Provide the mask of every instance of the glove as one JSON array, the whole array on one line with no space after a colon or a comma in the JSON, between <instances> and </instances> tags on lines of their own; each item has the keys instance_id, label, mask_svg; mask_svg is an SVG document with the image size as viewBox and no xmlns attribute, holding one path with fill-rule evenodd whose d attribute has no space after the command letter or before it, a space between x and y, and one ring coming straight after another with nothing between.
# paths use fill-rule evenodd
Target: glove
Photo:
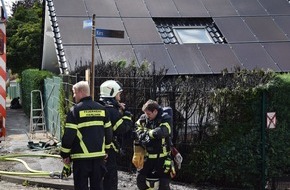
<instances>
[{"instance_id":1,"label":"glove","mask_svg":"<svg viewBox=\"0 0 290 190\"><path fill-rule=\"evenodd\" d=\"M164 162L163 166L164 170L164 173L169 173L171 177L172 178L173 178L177 175L176 174L174 163L169 156Z\"/></svg>"},{"instance_id":2,"label":"glove","mask_svg":"<svg viewBox=\"0 0 290 190\"><path fill-rule=\"evenodd\" d=\"M61 179L66 178L67 178L71 175L72 171L71 168L71 164L64 164L63 169L61 175Z\"/></svg>"},{"instance_id":3,"label":"glove","mask_svg":"<svg viewBox=\"0 0 290 190\"><path fill-rule=\"evenodd\" d=\"M148 132L146 131L144 132L139 135L139 140L141 143L141 144L145 145L150 142L150 137Z\"/></svg>"},{"instance_id":4,"label":"glove","mask_svg":"<svg viewBox=\"0 0 290 190\"><path fill-rule=\"evenodd\" d=\"M170 171L171 167L171 159L168 157L164 162L163 166L164 170L164 173L168 173Z\"/></svg>"},{"instance_id":5,"label":"glove","mask_svg":"<svg viewBox=\"0 0 290 190\"><path fill-rule=\"evenodd\" d=\"M143 147L140 145L134 145L134 152L132 160L132 162L137 169L139 170L143 168L144 162L145 151Z\"/></svg>"},{"instance_id":6,"label":"glove","mask_svg":"<svg viewBox=\"0 0 290 190\"><path fill-rule=\"evenodd\" d=\"M175 167L173 161L171 163L171 167L170 174L171 178L174 178L176 175Z\"/></svg>"}]
</instances>

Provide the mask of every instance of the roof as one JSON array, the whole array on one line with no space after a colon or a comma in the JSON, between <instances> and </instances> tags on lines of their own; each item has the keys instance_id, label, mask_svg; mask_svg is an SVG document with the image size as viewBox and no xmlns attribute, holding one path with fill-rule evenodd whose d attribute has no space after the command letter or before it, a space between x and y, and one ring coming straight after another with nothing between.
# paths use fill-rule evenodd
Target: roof
<instances>
[{"instance_id":1,"label":"roof","mask_svg":"<svg viewBox=\"0 0 290 190\"><path fill-rule=\"evenodd\" d=\"M94 62L103 61L117 61L124 60L130 63L134 61L140 65L145 61L156 64L156 68L167 67L169 75L202 74L217 74L226 68L230 73L236 67L244 69L255 69L272 70L276 72L290 72L290 61L290 3L286 0L151 0L66 0L46 0L44 34L44 47L42 68L62 73L76 70L79 66L90 65L92 58L92 29L83 29L83 22L92 18L92 14L96 15L95 24L97 29L118 30L124 31L124 38L95 37ZM196 27L205 28L213 43L178 43L177 33L172 30L184 27L194 28Z\"/></svg>"}]
</instances>

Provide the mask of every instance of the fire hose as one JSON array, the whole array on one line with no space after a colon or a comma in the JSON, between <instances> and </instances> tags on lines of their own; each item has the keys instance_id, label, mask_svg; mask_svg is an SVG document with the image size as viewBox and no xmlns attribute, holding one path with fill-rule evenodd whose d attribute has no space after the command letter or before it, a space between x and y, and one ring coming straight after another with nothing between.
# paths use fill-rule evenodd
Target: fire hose
<instances>
[{"instance_id":1,"label":"fire hose","mask_svg":"<svg viewBox=\"0 0 290 190\"><path fill-rule=\"evenodd\" d=\"M55 177L62 178L62 172L56 171L50 172L52 171L42 171L31 169L25 161L21 159L18 158L21 157L49 157L56 158L60 159L61 157L59 155L45 154L10 154L12 155L8 155L0 156L0 162L3 161L17 161L23 164L25 167L29 172L23 172L1 171L0 169L0 175L13 175L18 176L37 177Z\"/></svg>"}]
</instances>

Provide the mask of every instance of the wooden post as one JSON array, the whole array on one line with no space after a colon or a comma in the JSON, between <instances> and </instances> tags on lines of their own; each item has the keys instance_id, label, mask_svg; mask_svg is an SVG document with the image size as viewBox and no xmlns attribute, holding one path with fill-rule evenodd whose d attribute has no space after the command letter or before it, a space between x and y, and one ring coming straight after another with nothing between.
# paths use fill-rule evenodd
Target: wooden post
<instances>
[{"instance_id":1,"label":"wooden post","mask_svg":"<svg viewBox=\"0 0 290 190\"><path fill-rule=\"evenodd\" d=\"M91 67L90 71L91 69L91 77L90 86L91 96L94 101L94 89L95 73L95 68L94 57L95 41L95 14L93 14L92 25L92 54Z\"/></svg>"}]
</instances>

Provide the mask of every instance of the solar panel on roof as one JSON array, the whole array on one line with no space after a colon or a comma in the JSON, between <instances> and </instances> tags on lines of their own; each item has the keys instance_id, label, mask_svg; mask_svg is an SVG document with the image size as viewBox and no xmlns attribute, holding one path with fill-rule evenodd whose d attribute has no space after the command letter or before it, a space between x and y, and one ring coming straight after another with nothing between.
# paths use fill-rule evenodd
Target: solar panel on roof
<instances>
[{"instance_id":1,"label":"solar panel on roof","mask_svg":"<svg viewBox=\"0 0 290 190\"><path fill-rule=\"evenodd\" d=\"M201 52L212 71L214 73L220 73L227 68L228 72L233 72L236 66L237 67L242 67L239 60L236 57L230 48L229 45L225 44L198 44L198 48L199 47Z\"/></svg>"},{"instance_id":2,"label":"solar panel on roof","mask_svg":"<svg viewBox=\"0 0 290 190\"><path fill-rule=\"evenodd\" d=\"M204 0L202 1L205 7L208 11L211 17L229 16L237 16L237 13L235 9L232 5L230 1L231 0L222 0L224 1L216 0Z\"/></svg>"},{"instance_id":3,"label":"solar panel on roof","mask_svg":"<svg viewBox=\"0 0 290 190\"><path fill-rule=\"evenodd\" d=\"M289 52L290 48L290 43L288 42L284 42L280 43L267 43L263 44L267 52L271 57L276 64L278 65L281 70L281 71L288 72L290 71L290 63L289 65L290 56Z\"/></svg>"},{"instance_id":4,"label":"solar panel on roof","mask_svg":"<svg viewBox=\"0 0 290 190\"><path fill-rule=\"evenodd\" d=\"M221 18L214 18L214 20L216 24L226 39L228 43L248 42L255 42L259 41L257 39L249 28L241 18L237 17L223 17Z\"/></svg>"},{"instance_id":5,"label":"solar panel on roof","mask_svg":"<svg viewBox=\"0 0 290 190\"><path fill-rule=\"evenodd\" d=\"M116 3L121 17L151 17L148 10L147 10L146 6L143 2L143 0L133 0L135 1L129 0L116 0Z\"/></svg>"},{"instance_id":6,"label":"solar panel on roof","mask_svg":"<svg viewBox=\"0 0 290 190\"><path fill-rule=\"evenodd\" d=\"M78 45L77 47L73 45L72 46L68 45L67 45L63 47L66 55L67 61L69 68L71 71L75 71L78 67L86 66L90 65L91 61L92 54L91 45L81 46L83 45ZM102 59L101 58L99 52L96 47L94 54L95 56L95 63Z\"/></svg>"},{"instance_id":7,"label":"solar panel on roof","mask_svg":"<svg viewBox=\"0 0 290 190\"><path fill-rule=\"evenodd\" d=\"M161 38L151 18L123 18L125 29L128 33L129 38L130 36L130 42L133 44L157 44L157 43L161 44L162 42Z\"/></svg>"},{"instance_id":8,"label":"solar panel on roof","mask_svg":"<svg viewBox=\"0 0 290 190\"><path fill-rule=\"evenodd\" d=\"M85 7L83 2L78 0L70 0L69 3L64 3L64 1L62 0L54 0L53 2L56 10L56 14L58 17L61 16L87 16L86 8Z\"/></svg>"},{"instance_id":9,"label":"solar panel on roof","mask_svg":"<svg viewBox=\"0 0 290 190\"><path fill-rule=\"evenodd\" d=\"M276 23L278 27L282 30L284 34L288 39L289 41L290 39L290 25L289 23L290 19L290 15L286 16L276 16L272 17L275 19L273 21ZM290 7L290 4L289 5Z\"/></svg>"},{"instance_id":10,"label":"solar panel on roof","mask_svg":"<svg viewBox=\"0 0 290 190\"><path fill-rule=\"evenodd\" d=\"M271 17L244 17L245 21L245 22L251 30L254 35L256 35L257 39L262 42L276 41L280 41L287 40L287 39L280 28L274 23Z\"/></svg>"},{"instance_id":11,"label":"solar panel on roof","mask_svg":"<svg viewBox=\"0 0 290 190\"><path fill-rule=\"evenodd\" d=\"M275 15L289 15L290 13L290 8L289 4L287 0L259 0L259 3L264 7L268 14Z\"/></svg>"},{"instance_id":12,"label":"solar panel on roof","mask_svg":"<svg viewBox=\"0 0 290 190\"><path fill-rule=\"evenodd\" d=\"M163 44L161 45L134 45L133 47L135 50L137 58L139 63L143 63L144 61L150 64L151 64L151 70L153 67L152 63L153 64L154 63L157 70L161 69L162 68L168 69L167 75L168 74L178 74L177 70L176 70L174 65L169 55L166 50L164 45Z\"/></svg>"},{"instance_id":13,"label":"solar panel on roof","mask_svg":"<svg viewBox=\"0 0 290 190\"><path fill-rule=\"evenodd\" d=\"M210 16L208 12L202 3L202 1L200 0L173 0L173 1L175 4L179 13L182 17L208 17Z\"/></svg>"},{"instance_id":14,"label":"solar panel on roof","mask_svg":"<svg viewBox=\"0 0 290 190\"><path fill-rule=\"evenodd\" d=\"M193 74L208 73L208 74L212 73L204 58L201 53L198 49L197 45L166 45L166 47L174 63L179 74Z\"/></svg>"},{"instance_id":15,"label":"solar panel on roof","mask_svg":"<svg viewBox=\"0 0 290 190\"><path fill-rule=\"evenodd\" d=\"M257 69L262 69L266 71L269 69L273 71L282 71L277 67L272 59L267 53L260 43L250 43L248 44L233 44L232 46L236 56L239 58L242 63L244 67L250 70Z\"/></svg>"},{"instance_id":16,"label":"solar panel on roof","mask_svg":"<svg viewBox=\"0 0 290 190\"><path fill-rule=\"evenodd\" d=\"M116 61L117 62L121 60L126 61L128 65L129 64L133 62L131 61L136 61L136 58L133 49L134 48L130 45L100 45L99 48L104 62L112 61Z\"/></svg>"},{"instance_id":17,"label":"solar panel on roof","mask_svg":"<svg viewBox=\"0 0 290 190\"><path fill-rule=\"evenodd\" d=\"M152 18L153 17L180 17L180 15L175 5L172 0L157 0L159 1L153 0L144 0L145 3Z\"/></svg>"},{"instance_id":18,"label":"solar panel on roof","mask_svg":"<svg viewBox=\"0 0 290 190\"><path fill-rule=\"evenodd\" d=\"M95 0L84 0L84 1L87 11L88 16L92 16L94 13L96 16L97 17L119 17L118 9L117 8L114 0L97 1ZM82 2L81 0L80 3Z\"/></svg>"},{"instance_id":19,"label":"solar panel on roof","mask_svg":"<svg viewBox=\"0 0 290 190\"><path fill-rule=\"evenodd\" d=\"M258 0L231 0L231 2L233 6L237 11L238 14L242 16L248 16L252 15L259 16L268 15L264 7L262 7Z\"/></svg>"}]
</instances>

